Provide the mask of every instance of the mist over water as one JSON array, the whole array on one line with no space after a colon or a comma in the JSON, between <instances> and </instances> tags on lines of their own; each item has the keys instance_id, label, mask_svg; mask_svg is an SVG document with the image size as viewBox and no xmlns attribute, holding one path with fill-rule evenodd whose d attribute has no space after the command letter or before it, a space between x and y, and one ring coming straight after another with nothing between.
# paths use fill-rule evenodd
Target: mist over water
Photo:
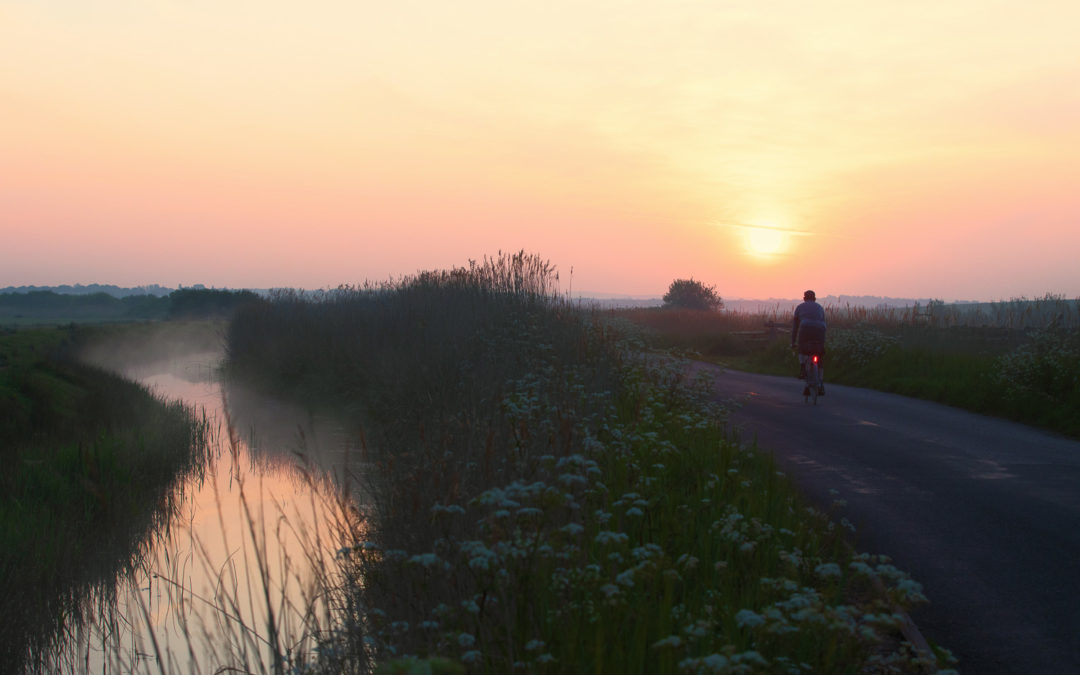
<instances>
[{"instance_id":1,"label":"mist over water","mask_svg":"<svg viewBox=\"0 0 1080 675\"><path fill-rule=\"evenodd\" d=\"M337 533L350 501L349 461L360 456L349 447L344 429L334 421L218 378L222 349L206 349L210 337L190 328L169 334L159 332L148 339L94 345L85 352L87 360L135 379L163 398L181 401L204 414L210 432L207 466L173 485L175 509L164 526L150 536L136 574L116 580L115 601L87 600L81 626L70 626L55 665L77 672L213 672L224 666L243 667L253 672L272 671L291 655L302 658L313 650L317 636L331 625L332 610L323 592L335 578L335 554L341 546Z\"/></svg>"}]
</instances>

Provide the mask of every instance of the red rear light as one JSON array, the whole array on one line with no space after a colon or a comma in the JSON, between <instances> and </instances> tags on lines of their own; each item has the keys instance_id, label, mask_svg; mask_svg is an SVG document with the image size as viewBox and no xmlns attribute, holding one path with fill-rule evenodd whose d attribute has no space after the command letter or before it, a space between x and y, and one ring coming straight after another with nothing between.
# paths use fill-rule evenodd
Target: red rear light
<instances>
[{"instance_id":1,"label":"red rear light","mask_svg":"<svg viewBox=\"0 0 1080 675\"><path fill-rule=\"evenodd\" d=\"M818 355L813 355L812 359L814 364L818 363L819 358Z\"/></svg>"}]
</instances>

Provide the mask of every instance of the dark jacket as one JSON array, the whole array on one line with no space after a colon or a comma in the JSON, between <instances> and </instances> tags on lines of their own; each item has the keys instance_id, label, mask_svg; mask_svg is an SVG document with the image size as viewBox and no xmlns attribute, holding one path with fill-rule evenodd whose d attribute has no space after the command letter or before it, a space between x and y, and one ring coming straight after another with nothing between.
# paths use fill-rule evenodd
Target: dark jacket
<instances>
[{"instance_id":1,"label":"dark jacket","mask_svg":"<svg viewBox=\"0 0 1080 675\"><path fill-rule=\"evenodd\" d=\"M815 301L805 301L795 308L791 337L791 345L799 344L801 350L807 342L820 343L823 349L826 327L824 308Z\"/></svg>"}]
</instances>

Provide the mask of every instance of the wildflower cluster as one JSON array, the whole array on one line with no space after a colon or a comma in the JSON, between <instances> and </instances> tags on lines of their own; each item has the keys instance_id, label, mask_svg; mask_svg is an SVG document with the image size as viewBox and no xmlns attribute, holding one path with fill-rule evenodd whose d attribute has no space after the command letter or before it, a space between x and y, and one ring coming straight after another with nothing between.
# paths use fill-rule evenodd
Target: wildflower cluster
<instances>
[{"instance_id":1,"label":"wildflower cluster","mask_svg":"<svg viewBox=\"0 0 1080 675\"><path fill-rule=\"evenodd\" d=\"M1061 402L1075 395L1080 388L1080 339L1075 332L1048 330L1032 331L1029 341L997 360L996 380L1010 398L1020 400L1031 397L1040 401Z\"/></svg>"},{"instance_id":2,"label":"wildflower cluster","mask_svg":"<svg viewBox=\"0 0 1080 675\"><path fill-rule=\"evenodd\" d=\"M843 328L829 329L828 346L831 357L856 366L865 366L883 355L887 349L899 343L899 339L895 336L886 334L874 327L866 325L862 325L851 328Z\"/></svg>"},{"instance_id":3,"label":"wildflower cluster","mask_svg":"<svg viewBox=\"0 0 1080 675\"><path fill-rule=\"evenodd\" d=\"M563 672L583 668L604 672L672 672L695 673L806 672L839 662L873 664L895 673L913 667L912 657L882 647L882 637L897 631L896 609L923 601L919 587L883 559L847 554L836 528L819 512L801 506L783 478L755 448L730 443L720 425L722 411L707 406L690 383L680 381L676 366L639 363L626 365L620 391L607 394L606 413L576 427L573 452L550 452L519 463L521 478L486 489L458 503L432 505L427 518L444 526L441 535L421 550L383 550L369 543L348 552L349 561L363 571L366 643L373 661L400 656L448 657L480 672ZM550 412L536 380L519 380L507 395L509 424L540 428ZM884 581L889 593L874 593L870 581Z\"/></svg>"}]
</instances>

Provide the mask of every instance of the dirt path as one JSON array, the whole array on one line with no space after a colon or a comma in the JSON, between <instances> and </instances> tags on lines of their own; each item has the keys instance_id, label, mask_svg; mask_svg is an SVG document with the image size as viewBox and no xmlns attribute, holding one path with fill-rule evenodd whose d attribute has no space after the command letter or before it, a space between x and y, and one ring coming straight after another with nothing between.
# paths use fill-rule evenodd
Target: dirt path
<instances>
[{"instance_id":1,"label":"dirt path","mask_svg":"<svg viewBox=\"0 0 1080 675\"><path fill-rule=\"evenodd\" d=\"M744 401L732 414L732 422L746 440L757 439L798 482L809 499L826 509L836 499L847 500L842 513L856 526L856 545L862 551L886 554L922 584L932 604L911 614L927 638L954 651L962 673L1080 673L1080 443L1029 427L897 395L827 384L827 396L816 406L804 404L799 380L729 371L698 362L690 367L713 374L716 396Z\"/></svg>"}]
</instances>

